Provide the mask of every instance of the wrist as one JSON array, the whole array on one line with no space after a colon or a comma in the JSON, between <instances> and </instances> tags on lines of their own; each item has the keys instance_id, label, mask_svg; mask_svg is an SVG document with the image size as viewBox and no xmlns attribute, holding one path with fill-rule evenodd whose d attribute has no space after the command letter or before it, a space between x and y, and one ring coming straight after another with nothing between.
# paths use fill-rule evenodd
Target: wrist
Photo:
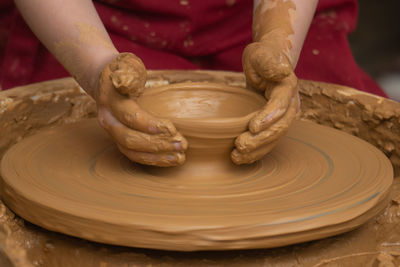
<instances>
[{"instance_id":1,"label":"wrist","mask_svg":"<svg viewBox=\"0 0 400 267\"><path fill-rule=\"evenodd\" d=\"M76 77L77 81L91 97L97 100L98 91L99 85L99 81L101 73L107 65L115 59L119 54L117 50L107 50L105 51L96 51L90 56L90 60L88 60L88 68L82 77Z\"/></svg>"},{"instance_id":2,"label":"wrist","mask_svg":"<svg viewBox=\"0 0 400 267\"><path fill-rule=\"evenodd\" d=\"M257 42L258 42L263 46L270 51L277 57L283 57L292 67L293 70L295 65L296 65L295 58L293 55L293 49L291 41L287 37L287 36L284 32L277 29L264 34Z\"/></svg>"}]
</instances>

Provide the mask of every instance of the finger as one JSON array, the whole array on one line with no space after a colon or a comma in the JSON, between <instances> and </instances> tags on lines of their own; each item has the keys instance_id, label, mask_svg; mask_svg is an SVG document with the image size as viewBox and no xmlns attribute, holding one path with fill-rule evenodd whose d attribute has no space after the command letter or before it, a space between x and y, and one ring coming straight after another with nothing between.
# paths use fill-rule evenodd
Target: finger
<instances>
[{"instance_id":1,"label":"finger","mask_svg":"<svg viewBox=\"0 0 400 267\"><path fill-rule=\"evenodd\" d=\"M146 111L141 108L136 102L131 99L129 99L115 93L116 94L111 94L111 98L109 104L114 116L121 122L130 128L135 129L139 131L151 134L166 134L172 136L176 135L177 131L172 122L166 119L157 118L150 114Z\"/></svg>"},{"instance_id":2,"label":"finger","mask_svg":"<svg viewBox=\"0 0 400 267\"><path fill-rule=\"evenodd\" d=\"M121 123L108 111L106 109L102 109L99 113L99 119L100 123L107 131L113 138L118 144L125 148L132 150L143 152L174 152L176 151L181 152L186 150L188 145L187 141L182 135L178 134L174 136L164 135L163 134L153 135L133 130L127 127Z\"/></svg>"},{"instance_id":3,"label":"finger","mask_svg":"<svg viewBox=\"0 0 400 267\"><path fill-rule=\"evenodd\" d=\"M254 162L262 158L274 148L278 142L279 141L275 141L275 142L270 143L248 153L241 153L239 150L235 149L231 152L231 159L234 163L238 165L245 164L249 164Z\"/></svg>"},{"instance_id":4,"label":"finger","mask_svg":"<svg viewBox=\"0 0 400 267\"><path fill-rule=\"evenodd\" d=\"M274 44L268 44L256 42L247 46L244 51L242 59L244 72L246 77L246 83L253 88L264 91L268 83L279 82L290 75L293 71L293 68L288 57L278 49L274 48Z\"/></svg>"},{"instance_id":5,"label":"finger","mask_svg":"<svg viewBox=\"0 0 400 267\"><path fill-rule=\"evenodd\" d=\"M259 54L254 58L254 62L253 66L258 74L266 80L276 82L278 82L289 76L292 72L292 67L288 59L285 55L281 53L273 52L273 49L269 49L263 48Z\"/></svg>"},{"instance_id":6,"label":"finger","mask_svg":"<svg viewBox=\"0 0 400 267\"><path fill-rule=\"evenodd\" d=\"M236 138L235 142L235 146L238 151L242 153L248 153L255 150L259 147L278 140L286 133L293 120L296 118L296 114L298 109L298 97L296 96L292 102L288 110L283 117L269 128L257 134L253 134L248 131L242 134Z\"/></svg>"},{"instance_id":7,"label":"finger","mask_svg":"<svg viewBox=\"0 0 400 267\"><path fill-rule=\"evenodd\" d=\"M130 128L143 132L151 134L157 134L161 133L168 134L172 136L177 133L176 129L170 121L165 119L158 119L142 109L132 98L122 94L114 89L119 86L125 86L125 83L119 84L120 81L113 80L110 78L113 73L118 76L116 72L122 74L118 71L122 70L126 70L128 74L130 70L138 69L135 67L138 63L142 64L139 58L129 53L122 53L105 68L101 74L99 92L96 99L100 106L109 106L113 114L117 119ZM136 86L131 82L134 80L127 80L129 86ZM143 69L145 71L144 66Z\"/></svg>"},{"instance_id":8,"label":"finger","mask_svg":"<svg viewBox=\"0 0 400 267\"><path fill-rule=\"evenodd\" d=\"M242 153L249 153L255 150L261 146L263 146L269 143L274 142L281 138L287 131L288 127L289 126L285 124L284 126L277 125L276 127L264 131L258 134L254 135L250 132L246 132L242 134L237 138L235 142L235 146L238 151Z\"/></svg>"},{"instance_id":9,"label":"finger","mask_svg":"<svg viewBox=\"0 0 400 267\"><path fill-rule=\"evenodd\" d=\"M147 75L146 74L146 70L142 61L136 56L131 53L122 53L117 56L115 60L110 63L109 67L111 72L110 74L110 78L116 90L120 93L135 98L139 97L143 91L145 84Z\"/></svg>"},{"instance_id":10,"label":"finger","mask_svg":"<svg viewBox=\"0 0 400 267\"><path fill-rule=\"evenodd\" d=\"M274 123L282 117L287 111L290 104L295 100L297 89L297 79L294 74L280 82L276 84L271 93L268 102L261 111L252 118L249 124L249 129L251 133L256 134L270 127Z\"/></svg>"},{"instance_id":11,"label":"finger","mask_svg":"<svg viewBox=\"0 0 400 267\"><path fill-rule=\"evenodd\" d=\"M263 91L265 87L263 87L263 82L260 76L257 74L252 66L247 66L249 67L243 67L245 76L246 78L246 84L251 88L257 89L258 90Z\"/></svg>"},{"instance_id":12,"label":"finger","mask_svg":"<svg viewBox=\"0 0 400 267\"><path fill-rule=\"evenodd\" d=\"M184 153L175 152L165 153L156 153L138 152L133 150L129 150L119 145L118 146L119 150L127 157L132 161L142 164L163 167L178 166L183 164L186 158Z\"/></svg>"},{"instance_id":13,"label":"finger","mask_svg":"<svg viewBox=\"0 0 400 267\"><path fill-rule=\"evenodd\" d=\"M252 65L252 61L251 56L254 52L256 49L257 44L255 43L251 43L253 44L248 45L243 52L242 57L243 72L244 72L246 79L246 84L251 87L255 89L263 90L262 86L259 85L263 82L261 78L257 73Z\"/></svg>"}]
</instances>

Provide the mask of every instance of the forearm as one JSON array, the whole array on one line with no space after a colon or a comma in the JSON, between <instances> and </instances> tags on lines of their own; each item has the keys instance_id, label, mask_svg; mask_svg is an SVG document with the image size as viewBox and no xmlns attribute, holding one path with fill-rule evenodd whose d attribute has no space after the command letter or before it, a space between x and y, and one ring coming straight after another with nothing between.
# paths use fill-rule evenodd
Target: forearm
<instances>
[{"instance_id":1,"label":"forearm","mask_svg":"<svg viewBox=\"0 0 400 267\"><path fill-rule=\"evenodd\" d=\"M295 68L309 27L311 23L318 1L319 0L254 0L254 6L253 29L253 41L269 42L273 42L275 46L287 55L294 69Z\"/></svg>"},{"instance_id":2,"label":"forearm","mask_svg":"<svg viewBox=\"0 0 400 267\"><path fill-rule=\"evenodd\" d=\"M94 90L96 87L100 72L118 53L111 41L93 5L92 1L88 0L14 0L24 18L34 33L47 48L88 93L93 96Z\"/></svg>"}]
</instances>

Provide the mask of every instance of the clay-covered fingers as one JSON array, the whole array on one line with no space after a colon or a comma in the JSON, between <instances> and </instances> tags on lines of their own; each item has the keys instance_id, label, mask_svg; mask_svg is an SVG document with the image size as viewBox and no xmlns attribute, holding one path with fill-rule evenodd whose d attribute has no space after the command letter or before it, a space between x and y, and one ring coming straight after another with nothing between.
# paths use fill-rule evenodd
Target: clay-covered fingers
<instances>
[{"instance_id":1,"label":"clay-covered fingers","mask_svg":"<svg viewBox=\"0 0 400 267\"><path fill-rule=\"evenodd\" d=\"M255 150L248 153L240 153L238 149L234 149L231 154L231 158L234 163L238 165L245 164L249 164L254 162L262 158L263 157L273 149L276 145L278 141L273 142L258 148Z\"/></svg>"},{"instance_id":2,"label":"clay-covered fingers","mask_svg":"<svg viewBox=\"0 0 400 267\"><path fill-rule=\"evenodd\" d=\"M119 144L128 149L143 152L160 152L175 151L182 152L187 149L187 142L181 134L177 133L173 135L163 133L155 134L147 133L135 130L124 125L118 119L114 117L112 113L106 109L100 109L99 111L101 120L100 123Z\"/></svg>"},{"instance_id":3,"label":"clay-covered fingers","mask_svg":"<svg viewBox=\"0 0 400 267\"><path fill-rule=\"evenodd\" d=\"M280 82L276 83L271 92L269 96L269 101L261 111L257 113L255 117L250 121L249 125L249 129L251 133L256 134L268 128L284 116L287 112L295 97L297 93L297 83L298 81L295 75L293 73L285 78ZM266 94L269 92L265 92Z\"/></svg>"},{"instance_id":4,"label":"clay-covered fingers","mask_svg":"<svg viewBox=\"0 0 400 267\"><path fill-rule=\"evenodd\" d=\"M268 87L270 82L278 82L288 76L292 73L292 66L287 56L280 52L279 50L260 42L256 42L247 46L244 51L242 57L243 70L246 77L246 83L250 86L259 90L264 91Z\"/></svg>"},{"instance_id":5,"label":"clay-covered fingers","mask_svg":"<svg viewBox=\"0 0 400 267\"><path fill-rule=\"evenodd\" d=\"M251 163L262 158L266 154L275 146L281 137L286 134L287 131L292 122L296 117L298 111L299 103L299 98L297 92L291 99L289 107L284 115L277 121L269 127L265 129L258 133L254 134L249 131L245 132L238 137L235 141L235 148L231 154L232 161L236 164L246 164Z\"/></svg>"},{"instance_id":6,"label":"clay-covered fingers","mask_svg":"<svg viewBox=\"0 0 400 267\"><path fill-rule=\"evenodd\" d=\"M150 134L134 130L124 125L108 110L104 108L99 108L99 122L103 127L112 137L117 144L121 152L133 161L149 165L166 166L174 166L182 164L185 160L184 152L187 148L187 142L183 136L178 133L172 136L164 133L156 134Z\"/></svg>"},{"instance_id":7,"label":"clay-covered fingers","mask_svg":"<svg viewBox=\"0 0 400 267\"><path fill-rule=\"evenodd\" d=\"M157 118L142 109L131 96L127 96L120 93L119 91L115 90L115 86L110 78L112 67L114 61L108 65L102 73L100 82L101 86L98 101L99 106L107 107L118 120L130 128L152 134L163 133L169 133L171 136L176 134L176 129L170 121L165 119Z\"/></svg>"},{"instance_id":8,"label":"clay-covered fingers","mask_svg":"<svg viewBox=\"0 0 400 267\"><path fill-rule=\"evenodd\" d=\"M169 167L182 165L185 161L185 154L177 152L154 153L140 152L132 150L129 150L117 144L118 147L121 152L132 161L142 164L148 165L152 165L160 167Z\"/></svg>"},{"instance_id":9,"label":"clay-covered fingers","mask_svg":"<svg viewBox=\"0 0 400 267\"><path fill-rule=\"evenodd\" d=\"M133 100L123 96L115 92L109 93L109 103L108 101L109 108L115 117L121 122L128 127L136 130L151 134L167 134L171 136L176 135L177 131L174 125L169 120L155 117L144 110Z\"/></svg>"}]
</instances>

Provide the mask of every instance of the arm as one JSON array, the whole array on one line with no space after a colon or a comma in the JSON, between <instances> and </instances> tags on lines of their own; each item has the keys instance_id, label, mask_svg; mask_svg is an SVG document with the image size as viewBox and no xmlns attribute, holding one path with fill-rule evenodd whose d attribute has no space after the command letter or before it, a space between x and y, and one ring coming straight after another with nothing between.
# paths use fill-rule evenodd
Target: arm
<instances>
[{"instance_id":1,"label":"arm","mask_svg":"<svg viewBox=\"0 0 400 267\"><path fill-rule=\"evenodd\" d=\"M187 147L187 142L176 130L170 121L156 118L140 108L134 100L144 88L146 77L146 70L141 60L132 54L128 53L119 54L110 39L93 5L91 0L15 0L16 4L24 18L35 34L57 59L78 82L86 92L96 100L98 109L98 118L101 125L113 138L121 152L134 161L145 164L163 166L172 166L182 164L185 160L184 152Z\"/></svg>"},{"instance_id":2,"label":"arm","mask_svg":"<svg viewBox=\"0 0 400 267\"><path fill-rule=\"evenodd\" d=\"M98 78L101 71L118 53L111 41L93 5L92 1L86 0L14 0L22 15L32 30L38 38L85 90L92 96L97 85Z\"/></svg>"},{"instance_id":3,"label":"arm","mask_svg":"<svg viewBox=\"0 0 400 267\"><path fill-rule=\"evenodd\" d=\"M314 15L318 0L289 0L285 1L279 0L254 0L254 7L253 32L253 41L256 42L270 41L273 37L277 38L276 42L288 57L293 68L294 69L297 63L305 38Z\"/></svg>"},{"instance_id":4,"label":"arm","mask_svg":"<svg viewBox=\"0 0 400 267\"><path fill-rule=\"evenodd\" d=\"M318 1L314 0L255 0L254 5L253 30L253 43L247 46L243 54L243 66L247 85L263 92L268 101L264 108L249 122L249 130L238 137L235 142L235 148L231 155L232 160L237 164L251 163L261 158L270 151L287 131L290 125L298 113L300 105L297 86L297 78L294 73L298 58Z\"/></svg>"}]
</instances>

